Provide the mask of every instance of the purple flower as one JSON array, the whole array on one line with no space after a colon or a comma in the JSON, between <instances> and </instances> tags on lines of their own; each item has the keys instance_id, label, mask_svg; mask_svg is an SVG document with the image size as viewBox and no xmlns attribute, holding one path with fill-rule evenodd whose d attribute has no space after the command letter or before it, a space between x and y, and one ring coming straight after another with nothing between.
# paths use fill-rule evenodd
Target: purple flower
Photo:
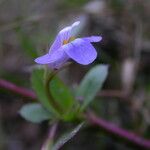
<instances>
[{"instance_id":1,"label":"purple flower","mask_svg":"<svg viewBox=\"0 0 150 150\"><path fill-rule=\"evenodd\" d=\"M78 26L80 22L79 21L72 24L72 25L65 28L60 31L57 36L54 42L50 48L48 53L47 54L42 56L35 59L35 62L39 64L48 64L50 67L59 69L64 63L70 59L72 59L78 63L84 65L90 64L91 63L96 59L97 55L97 53L95 49L92 45L91 42L97 42L101 41L102 37L100 36L94 36L81 38L77 38L75 39L73 35L74 29Z\"/></svg>"}]
</instances>

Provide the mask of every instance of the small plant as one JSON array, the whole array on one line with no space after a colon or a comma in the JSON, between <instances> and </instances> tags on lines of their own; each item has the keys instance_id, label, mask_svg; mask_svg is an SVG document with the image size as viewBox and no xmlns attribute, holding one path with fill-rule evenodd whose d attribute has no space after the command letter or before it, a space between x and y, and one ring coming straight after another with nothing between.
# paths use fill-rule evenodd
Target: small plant
<instances>
[{"instance_id":1,"label":"small plant","mask_svg":"<svg viewBox=\"0 0 150 150\"><path fill-rule=\"evenodd\" d=\"M35 123L39 123L43 121L48 120L52 127L53 132L59 122L59 121L70 122L78 121L79 125L70 132L64 135L55 143L53 137L51 133L43 145L42 150L57 150L77 133L86 121L86 115L87 109L89 105L95 97L97 93L101 88L107 76L108 70L108 65L97 65L92 68L85 76L80 83L74 93L65 85L57 75L63 68L67 67L69 62L74 61L82 65L87 65L93 62L97 58L97 53L91 42L100 42L102 38L101 36L95 36L80 38L75 38L74 34L76 29L80 22L76 22L71 25L61 30L58 34L48 53L42 56L35 59L35 62L46 66L38 68L34 68L32 74L32 86L37 96L39 103L33 103L27 104L22 107L20 111L21 116L27 120Z\"/></svg>"}]
</instances>

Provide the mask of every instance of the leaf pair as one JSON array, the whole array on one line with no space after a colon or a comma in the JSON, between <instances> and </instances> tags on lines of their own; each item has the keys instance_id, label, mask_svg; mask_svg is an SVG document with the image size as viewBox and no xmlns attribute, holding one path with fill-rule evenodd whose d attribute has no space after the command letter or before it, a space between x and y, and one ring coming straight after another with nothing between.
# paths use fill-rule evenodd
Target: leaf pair
<instances>
[{"instance_id":1,"label":"leaf pair","mask_svg":"<svg viewBox=\"0 0 150 150\"><path fill-rule=\"evenodd\" d=\"M28 104L23 107L20 112L22 116L26 119L30 121L39 123L40 122L44 120L56 119L59 115L53 108L50 103L49 100L46 95L44 85L44 80L43 78L44 74L44 70L42 69L34 69L32 75L32 84L33 88L37 95L39 101L40 101L41 105L39 104ZM82 113L88 106L95 97L98 91L101 89L104 82L107 76L108 72L108 65L98 65L94 67L85 75L78 88L76 93L76 97L80 97L83 100L78 113ZM51 82L50 87L51 92L53 96L64 110L65 110L64 114L62 114L61 119L66 120L71 120L76 114L76 112L79 106L79 104L74 98L71 92L70 91L59 78L55 77L54 78Z\"/></svg>"},{"instance_id":2,"label":"leaf pair","mask_svg":"<svg viewBox=\"0 0 150 150\"><path fill-rule=\"evenodd\" d=\"M47 96L46 97L46 93L44 85L44 69L40 68L42 69L34 69L32 73L32 79L31 77L32 85L32 86L37 96L39 101L42 104L30 104L24 105L20 111L21 116L25 118L26 120L38 123L46 119L48 120L53 119L60 117L60 116L51 105ZM54 98L60 105L63 109L64 110L64 114L60 114L66 119L71 119L73 114L70 111L73 106L75 101L70 91L58 77L54 77L51 82L50 85L49 89L50 89L52 94ZM39 114L39 118L38 116ZM49 115L49 119L48 117ZM44 116L45 115L47 116Z\"/></svg>"}]
</instances>

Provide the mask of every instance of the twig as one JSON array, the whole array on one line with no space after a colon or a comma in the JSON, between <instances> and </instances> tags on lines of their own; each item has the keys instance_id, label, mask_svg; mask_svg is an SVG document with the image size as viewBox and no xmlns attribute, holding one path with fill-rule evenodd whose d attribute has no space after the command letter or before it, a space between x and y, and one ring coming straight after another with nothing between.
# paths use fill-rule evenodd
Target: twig
<instances>
[{"instance_id":1,"label":"twig","mask_svg":"<svg viewBox=\"0 0 150 150\"><path fill-rule=\"evenodd\" d=\"M25 88L21 87L18 86L10 82L3 79L0 79L0 88L4 88L13 92L21 95L27 97L34 99L36 99L36 96L34 92ZM124 98L125 96L125 95L123 91L115 90L102 90L101 92L96 95L98 96L105 97L109 97Z\"/></svg>"},{"instance_id":2,"label":"twig","mask_svg":"<svg viewBox=\"0 0 150 150\"><path fill-rule=\"evenodd\" d=\"M21 95L25 97L28 97L32 99L36 99L36 96L34 92L25 88L17 86L14 84L8 81L1 79L0 80L0 88L4 88L13 92Z\"/></svg>"},{"instance_id":3,"label":"twig","mask_svg":"<svg viewBox=\"0 0 150 150\"><path fill-rule=\"evenodd\" d=\"M101 118L96 116L94 113L90 112L89 112L87 116L88 121L93 124L98 126L106 132L118 138L124 139L125 140L129 143L130 143L140 149L142 148L146 149L150 149L150 140L147 140L137 135L132 132L126 130L116 126L116 125L113 124Z\"/></svg>"},{"instance_id":4,"label":"twig","mask_svg":"<svg viewBox=\"0 0 150 150\"><path fill-rule=\"evenodd\" d=\"M125 92L120 90L102 90L101 92L97 94L97 96L104 97L108 97L108 98L110 97L113 98L111 97L120 98L122 99L123 97L123 99L127 96Z\"/></svg>"},{"instance_id":5,"label":"twig","mask_svg":"<svg viewBox=\"0 0 150 150\"><path fill-rule=\"evenodd\" d=\"M51 145L53 142L56 132L58 124L58 122L57 122L53 124L49 131L49 132L48 136L41 149L42 150L49 150Z\"/></svg>"},{"instance_id":6,"label":"twig","mask_svg":"<svg viewBox=\"0 0 150 150\"><path fill-rule=\"evenodd\" d=\"M58 124L59 123L55 123L51 128L49 133L49 137L47 138L52 139L53 139L55 135Z\"/></svg>"},{"instance_id":7,"label":"twig","mask_svg":"<svg viewBox=\"0 0 150 150\"><path fill-rule=\"evenodd\" d=\"M100 128L104 130L108 133L112 134L113 136L120 137L122 139L124 139L130 143L131 143L137 147L146 149L150 149L150 140L147 140L142 137L138 136L133 133L123 129L115 126L115 125L100 118L96 116L92 113L90 111L87 116L87 120L92 124L99 126ZM36 97L34 93L34 92L31 91L21 87L14 85L14 84L4 80L0 79L0 87L3 88L10 90L14 92L23 96L29 97L33 99L37 98ZM51 138L54 134L53 128L52 133L51 131L49 135ZM106 92L105 94L107 95ZM108 95L110 96L109 93Z\"/></svg>"}]
</instances>

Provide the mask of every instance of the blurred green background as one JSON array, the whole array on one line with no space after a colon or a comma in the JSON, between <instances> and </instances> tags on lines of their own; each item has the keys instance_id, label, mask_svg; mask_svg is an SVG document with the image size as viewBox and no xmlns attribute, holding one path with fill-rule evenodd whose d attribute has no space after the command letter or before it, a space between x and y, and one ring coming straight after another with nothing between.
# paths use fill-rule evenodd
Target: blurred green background
<instances>
[{"instance_id":1,"label":"blurred green background","mask_svg":"<svg viewBox=\"0 0 150 150\"><path fill-rule=\"evenodd\" d=\"M146 138L150 138L150 51L150 0L60 0L0 0L0 77L7 80L30 89L30 78L32 67L35 67L34 59L48 50L59 30L75 21L80 20L81 24L79 31L79 36L101 35L103 38L102 42L94 44L98 54L96 61L91 65L85 67L77 64L74 64L62 73L61 77L70 88L74 89L88 69L95 65L100 63L109 64L109 75L103 89L106 91L110 90L116 92L116 96L107 97L97 96L91 107L97 114L105 119L110 121L121 127L132 131ZM0 150L39 150L42 144L47 135L48 126L46 122L39 125L33 124L26 121L19 116L18 111L24 103L30 102L32 100L21 97L3 89L0 89ZM114 139L97 128L89 127L83 130L74 138L61 149L68 150L82 149L89 150L91 149L96 150L100 149L105 150L130 150L134 149L121 141ZM65 129L71 126L71 124L62 124L59 128L58 135Z\"/></svg>"}]
</instances>

